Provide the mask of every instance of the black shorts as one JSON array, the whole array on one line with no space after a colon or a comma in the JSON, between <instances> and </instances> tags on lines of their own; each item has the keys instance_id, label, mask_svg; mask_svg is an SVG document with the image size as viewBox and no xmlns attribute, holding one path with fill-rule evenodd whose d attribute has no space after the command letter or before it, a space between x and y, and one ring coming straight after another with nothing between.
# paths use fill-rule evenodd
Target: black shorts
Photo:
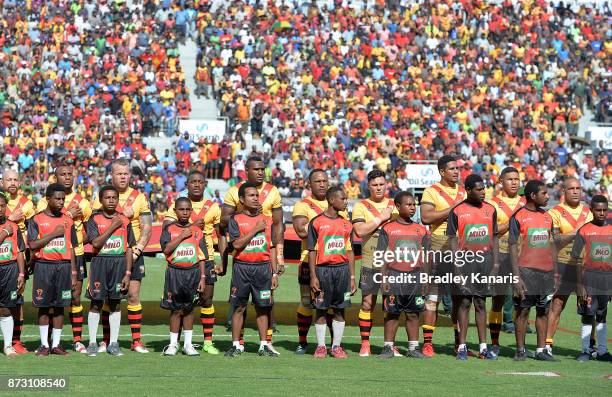
<instances>
[{"instance_id":1,"label":"black shorts","mask_svg":"<svg viewBox=\"0 0 612 397\"><path fill-rule=\"evenodd\" d=\"M72 295L71 266L70 262L63 261L57 262L53 262L37 260L34 267L32 294L32 302L35 307L66 307L70 306Z\"/></svg>"},{"instance_id":2,"label":"black shorts","mask_svg":"<svg viewBox=\"0 0 612 397\"><path fill-rule=\"evenodd\" d=\"M370 268L362 266L360 272L360 280L359 287L362 291L362 296L369 295L377 295L380 289L380 283L375 282L374 277L375 274L380 273L380 269L376 268Z\"/></svg>"},{"instance_id":3,"label":"black shorts","mask_svg":"<svg viewBox=\"0 0 612 397\"><path fill-rule=\"evenodd\" d=\"M383 292L383 310L390 314L413 313L421 313L424 309L425 300L421 293L420 275L421 271L418 269L408 272L389 269L387 275L397 279L410 280L414 280L414 282L409 281L403 282L389 282L389 292Z\"/></svg>"},{"instance_id":4,"label":"black shorts","mask_svg":"<svg viewBox=\"0 0 612 397\"><path fill-rule=\"evenodd\" d=\"M211 260L205 262L205 282L207 285L214 284L217 282L217 276L215 272L213 271L215 266L215 262Z\"/></svg>"},{"instance_id":5,"label":"black shorts","mask_svg":"<svg viewBox=\"0 0 612 397\"><path fill-rule=\"evenodd\" d=\"M126 299L127 295L121 293L121 281L125 275L126 267L125 254L118 256L97 256L93 257L90 266L90 275L86 292L86 297L91 300L102 301L109 299L116 300Z\"/></svg>"},{"instance_id":6,"label":"black shorts","mask_svg":"<svg viewBox=\"0 0 612 397\"><path fill-rule=\"evenodd\" d=\"M235 261L233 265L230 295L230 304L235 307L238 306L246 306L250 295L254 305L261 307L270 307L273 305L272 288L272 272L270 262L252 263L248 263Z\"/></svg>"},{"instance_id":7,"label":"black shorts","mask_svg":"<svg viewBox=\"0 0 612 397\"><path fill-rule=\"evenodd\" d=\"M510 255L507 253L499 253L499 259L500 267L498 275L505 277L510 276L512 272L512 267ZM513 284L505 282L500 283L496 283L492 286L491 293L494 295L506 295L509 287L513 285Z\"/></svg>"},{"instance_id":8,"label":"black shorts","mask_svg":"<svg viewBox=\"0 0 612 397\"><path fill-rule=\"evenodd\" d=\"M17 282L19 271L18 266L16 261L12 261L4 264L0 265L0 307L9 308L17 306L19 297L17 289Z\"/></svg>"},{"instance_id":9,"label":"black shorts","mask_svg":"<svg viewBox=\"0 0 612 397\"><path fill-rule=\"evenodd\" d=\"M489 276L493 267L493 258L491 253L487 253L482 255L483 260L466 261L462 266L456 268L455 274L464 277L461 283L454 283L452 286L452 295L457 296L472 296L484 298L491 295L491 289L486 276Z\"/></svg>"},{"instance_id":10,"label":"black shorts","mask_svg":"<svg viewBox=\"0 0 612 397\"><path fill-rule=\"evenodd\" d=\"M600 295L612 295L612 272L608 271L597 270L591 269L585 269L583 273L583 284L586 291L587 295L591 296Z\"/></svg>"},{"instance_id":11,"label":"black shorts","mask_svg":"<svg viewBox=\"0 0 612 397\"><path fill-rule=\"evenodd\" d=\"M165 275L164 294L160 303L161 308L168 310L175 311L184 310L191 311L199 300L198 286L201 278L201 273L199 267L183 268L168 266Z\"/></svg>"},{"instance_id":12,"label":"black shorts","mask_svg":"<svg viewBox=\"0 0 612 397\"><path fill-rule=\"evenodd\" d=\"M517 296L514 296L514 304L516 309L528 309L534 306L539 309L544 309L547 313L553 295L554 285L554 271L543 271L530 268L521 267L519 270L520 276L527 290L523 299Z\"/></svg>"},{"instance_id":13,"label":"black shorts","mask_svg":"<svg viewBox=\"0 0 612 397\"><path fill-rule=\"evenodd\" d=\"M578 267L574 265L570 265L558 262L557 263L557 267L560 278L560 282L558 290L555 293L555 295L568 296L572 293L576 293L577 281L577 271Z\"/></svg>"},{"instance_id":14,"label":"black shorts","mask_svg":"<svg viewBox=\"0 0 612 397\"><path fill-rule=\"evenodd\" d=\"M298 281L300 285L310 286L310 279L311 281L309 264L305 262L301 262L298 267Z\"/></svg>"},{"instance_id":15,"label":"black shorts","mask_svg":"<svg viewBox=\"0 0 612 397\"><path fill-rule=\"evenodd\" d=\"M84 255L75 256L76 263L77 279L77 280L82 281L86 278L87 278L87 270L86 263Z\"/></svg>"},{"instance_id":16,"label":"black shorts","mask_svg":"<svg viewBox=\"0 0 612 397\"><path fill-rule=\"evenodd\" d=\"M315 270L321 291L315 295L311 295L312 304L315 309L322 310L326 310L330 308L343 309L351 306L350 298L351 294L350 287L350 273L348 263L338 265L316 266Z\"/></svg>"},{"instance_id":17,"label":"black shorts","mask_svg":"<svg viewBox=\"0 0 612 397\"><path fill-rule=\"evenodd\" d=\"M132 272L130 278L130 280L142 280L145 276L145 268L144 255L143 253L132 265Z\"/></svg>"}]
</instances>

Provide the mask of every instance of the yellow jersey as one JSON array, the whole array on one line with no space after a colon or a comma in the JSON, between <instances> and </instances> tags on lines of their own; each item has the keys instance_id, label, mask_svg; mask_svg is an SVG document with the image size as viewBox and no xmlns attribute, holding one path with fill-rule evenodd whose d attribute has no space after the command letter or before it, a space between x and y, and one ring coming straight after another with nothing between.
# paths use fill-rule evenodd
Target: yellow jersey
<instances>
[{"instance_id":1,"label":"yellow jersey","mask_svg":"<svg viewBox=\"0 0 612 397\"><path fill-rule=\"evenodd\" d=\"M509 223L510 217L520 208L525 205L526 201L523 197L517 195L516 197L512 198L503 195L499 195L492 198L489 202L496 209L497 215L497 226ZM508 231L503 235L499 237L499 253L509 253L509 233Z\"/></svg>"},{"instance_id":2,"label":"yellow jersey","mask_svg":"<svg viewBox=\"0 0 612 397\"><path fill-rule=\"evenodd\" d=\"M384 198L381 202L377 203L369 199L362 200L354 205L352 215L352 223L354 224L360 222L370 222L384 210L388 207L392 207L393 211L391 216L390 221L394 221L400 215L392 199ZM378 244L379 233L380 229L383 225L382 225L372 233L361 237L362 243L362 266L369 268L373 268L373 256Z\"/></svg>"},{"instance_id":3,"label":"yellow jersey","mask_svg":"<svg viewBox=\"0 0 612 397\"><path fill-rule=\"evenodd\" d=\"M547 211L553 219L553 228L558 229L561 235L571 234L576 231L579 225L591 221L593 217L588 206L581 204L574 208L573 208L563 202ZM562 263L566 264L570 263L571 257L571 253L573 244L569 243L565 247L558 251L558 255L557 260Z\"/></svg>"},{"instance_id":4,"label":"yellow jersey","mask_svg":"<svg viewBox=\"0 0 612 397\"><path fill-rule=\"evenodd\" d=\"M426 203L433 205L436 211L443 211L464 200L466 196L464 188L458 184L453 188L443 185L440 183L436 183L425 189L421 199L421 206ZM430 225L431 231L431 250L440 250L447 244L448 240L446 235L447 221L434 223Z\"/></svg>"},{"instance_id":5,"label":"yellow jersey","mask_svg":"<svg viewBox=\"0 0 612 397\"><path fill-rule=\"evenodd\" d=\"M27 241L26 236L26 232L27 228L24 222L36 214L32 201L26 197L18 194L15 199L11 199L7 193L7 195L9 198L7 205L7 209L5 214L7 218L15 211L20 208L24 215L24 219L18 222L17 223L21 231L25 241Z\"/></svg>"},{"instance_id":6,"label":"yellow jersey","mask_svg":"<svg viewBox=\"0 0 612 397\"><path fill-rule=\"evenodd\" d=\"M277 188L269 183L264 182L258 189L259 195L259 202L262 208L262 214L268 217L272 217L272 210L280 208L282 209L281 196ZM236 185L231 187L226 194L224 201L224 205L236 208L236 213L240 213L243 209L243 207L239 200L238 191L241 184Z\"/></svg>"}]
</instances>

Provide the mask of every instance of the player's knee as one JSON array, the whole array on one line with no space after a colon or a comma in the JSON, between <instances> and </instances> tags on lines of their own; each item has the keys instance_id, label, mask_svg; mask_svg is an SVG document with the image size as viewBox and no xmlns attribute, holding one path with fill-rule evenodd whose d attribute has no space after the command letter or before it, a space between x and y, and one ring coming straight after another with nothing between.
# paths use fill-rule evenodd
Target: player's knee
<instances>
[{"instance_id":1,"label":"player's knee","mask_svg":"<svg viewBox=\"0 0 612 397\"><path fill-rule=\"evenodd\" d=\"M243 314L246 308L246 306L244 305L238 305L234 306L234 313L237 314Z\"/></svg>"},{"instance_id":2,"label":"player's knee","mask_svg":"<svg viewBox=\"0 0 612 397\"><path fill-rule=\"evenodd\" d=\"M480 311L484 311L486 310L486 306L485 301L483 298L479 297L475 297L474 300L474 306L475 310Z\"/></svg>"},{"instance_id":3,"label":"player's knee","mask_svg":"<svg viewBox=\"0 0 612 397\"><path fill-rule=\"evenodd\" d=\"M459 304L459 308L463 309L464 310L469 310L471 306L472 301L471 297L463 297L460 299L455 301Z\"/></svg>"},{"instance_id":4,"label":"player's knee","mask_svg":"<svg viewBox=\"0 0 612 397\"><path fill-rule=\"evenodd\" d=\"M202 296L201 304L202 308L210 308L213 304L213 302L212 297L204 296L203 298Z\"/></svg>"},{"instance_id":5,"label":"player's knee","mask_svg":"<svg viewBox=\"0 0 612 397\"><path fill-rule=\"evenodd\" d=\"M92 300L90 304L90 311L95 312L100 312L102 308L103 304L103 301L96 300Z\"/></svg>"},{"instance_id":6,"label":"player's knee","mask_svg":"<svg viewBox=\"0 0 612 397\"><path fill-rule=\"evenodd\" d=\"M549 308L543 307L536 307L536 316L541 317L547 316L549 312Z\"/></svg>"},{"instance_id":7,"label":"player's knee","mask_svg":"<svg viewBox=\"0 0 612 397\"><path fill-rule=\"evenodd\" d=\"M429 300L429 298L425 303L425 309L428 311L436 311L437 309L437 302L433 300Z\"/></svg>"},{"instance_id":8,"label":"player's knee","mask_svg":"<svg viewBox=\"0 0 612 397\"><path fill-rule=\"evenodd\" d=\"M75 296L73 296L71 302L71 306L79 306L81 305L80 292L78 296L75 293Z\"/></svg>"}]
</instances>

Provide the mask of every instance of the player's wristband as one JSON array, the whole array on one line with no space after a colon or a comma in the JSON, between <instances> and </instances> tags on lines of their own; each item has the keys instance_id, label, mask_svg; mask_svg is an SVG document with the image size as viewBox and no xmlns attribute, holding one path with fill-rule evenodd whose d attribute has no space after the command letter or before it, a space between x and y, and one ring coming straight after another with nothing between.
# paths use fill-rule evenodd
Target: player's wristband
<instances>
[{"instance_id":1,"label":"player's wristband","mask_svg":"<svg viewBox=\"0 0 612 397\"><path fill-rule=\"evenodd\" d=\"M126 271L125 274L126 275L128 276L132 274L132 272L130 271Z\"/></svg>"},{"instance_id":2,"label":"player's wristband","mask_svg":"<svg viewBox=\"0 0 612 397\"><path fill-rule=\"evenodd\" d=\"M1 230L7 234L7 236L10 236L10 232L5 228L4 228Z\"/></svg>"},{"instance_id":3,"label":"player's wristband","mask_svg":"<svg viewBox=\"0 0 612 397\"><path fill-rule=\"evenodd\" d=\"M23 273L19 273L18 277L25 277L25 274Z\"/></svg>"},{"instance_id":4,"label":"player's wristband","mask_svg":"<svg viewBox=\"0 0 612 397\"><path fill-rule=\"evenodd\" d=\"M73 215L69 212L71 211L66 211L66 215L72 219L73 219Z\"/></svg>"},{"instance_id":5,"label":"player's wristband","mask_svg":"<svg viewBox=\"0 0 612 397\"><path fill-rule=\"evenodd\" d=\"M278 277L278 273L277 272L273 272L272 277Z\"/></svg>"},{"instance_id":6,"label":"player's wristband","mask_svg":"<svg viewBox=\"0 0 612 397\"><path fill-rule=\"evenodd\" d=\"M350 276L351 279L355 279L355 276Z\"/></svg>"},{"instance_id":7,"label":"player's wristband","mask_svg":"<svg viewBox=\"0 0 612 397\"><path fill-rule=\"evenodd\" d=\"M71 274L73 275L77 275L78 274L77 271L72 271Z\"/></svg>"}]
</instances>

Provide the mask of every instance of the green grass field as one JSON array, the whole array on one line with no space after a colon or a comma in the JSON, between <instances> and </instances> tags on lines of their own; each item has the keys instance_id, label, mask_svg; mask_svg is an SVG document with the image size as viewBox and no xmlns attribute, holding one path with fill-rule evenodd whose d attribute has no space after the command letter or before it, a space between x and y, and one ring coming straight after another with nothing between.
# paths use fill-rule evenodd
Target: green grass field
<instances>
[{"instance_id":1,"label":"green grass field","mask_svg":"<svg viewBox=\"0 0 612 397\"><path fill-rule=\"evenodd\" d=\"M0 376L68 376L69 394L83 393L98 395L113 393L140 396L202 392L218 396L242 394L267 395L289 392L295 395L321 393L343 395L380 391L390 395L412 393L431 395L435 393L458 395L523 393L542 395L609 395L612 390L612 364L599 362L577 363L574 359L579 352L579 320L571 302L564 313L560 326L566 330L556 335L555 355L562 360L557 363L544 363L531 360L521 363L513 363L514 335L501 334L502 356L495 362L472 359L460 363L454 358L452 328L438 327L434 334L437 356L430 361L401 358L385 361L375 357L363 358L357 357L360 344L358 326L347 327L344 344L349 354L349 360L315 360L310 356L297 357L293 354L297 341L297 332L294 323L280 325L273 342L282 355L278 359L261 358L256 355L257 341L256 331L250 327L246 332L247 354L235 359L206 355L199 357L161 357L161 352L168 340L168 330L163 313L156 309L163 287L163 260L147 257L147 276L143 283L142 299L145 304L143 338L152 353L147 355L138 355L129 351L129 327L122 327L121 338L125 356L115 357L104 355L92 358L74 353L67 357L36 358L33 354L10 360L0 356ZM216 345L223 351L231 345L231 338L223 326L227 309L220 304L228 297L229 280L227 276L218 281L216 295L217 309ZM275 296L277 302L295 302L299 299L296 277L296 266L292 265L284 277ZM28 315L23 338L30 351L38 347L38 329L34 324L34 317ZM372 341L374 355L379 353L383 343L381 323L377 322L373 330ZM477 349L475 328L469 330L469 341L473 349ZM404 351L407 345L405 333L400 331L398 335L399 346ZM293 319L289 304L285 303L283 313L279 318ZM196 325L194 335L195 344L202 341L201 327ZM70 326L64 328L64 346L70 343ZM519 373L549 372L552 376L510 374ZM528 347L534 349L535 335L528 335ZM314 349L314 331L310 330L309 339ZM10 395L26 395L22 393L10 392ZM85 326L83 334L86 340L87 330ZM5 387L0 393L9 394Z\"/></svg>"}]
</instances>

